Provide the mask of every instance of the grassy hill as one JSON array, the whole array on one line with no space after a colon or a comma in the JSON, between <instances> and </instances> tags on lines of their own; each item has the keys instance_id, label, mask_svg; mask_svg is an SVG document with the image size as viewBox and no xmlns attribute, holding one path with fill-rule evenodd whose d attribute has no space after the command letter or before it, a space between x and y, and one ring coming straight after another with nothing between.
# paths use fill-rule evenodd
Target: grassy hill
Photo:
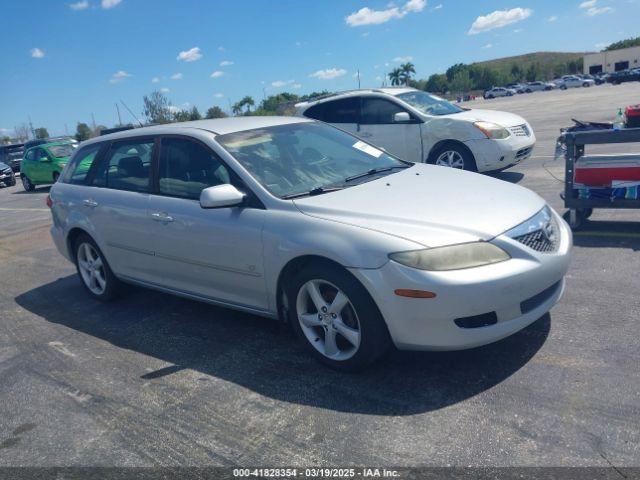
<instances>
[{"instance_id":1,"label":"grassy hill","mask_svg":"<svg viewBox=\"0 0 640 480\"><path fill-rule=\"evenodd\" d=\"M540 72L547 77L553 77L556 69L559 73L560 65L566 66L572 62L579 66L581 72L583 57L586 52L536 52L527 54L473 63L476 65L492 69L506 75L510 74L514 64L517 65L522 71L526 71L533 65L537 65Z\"/></svg>"}]
</instances>

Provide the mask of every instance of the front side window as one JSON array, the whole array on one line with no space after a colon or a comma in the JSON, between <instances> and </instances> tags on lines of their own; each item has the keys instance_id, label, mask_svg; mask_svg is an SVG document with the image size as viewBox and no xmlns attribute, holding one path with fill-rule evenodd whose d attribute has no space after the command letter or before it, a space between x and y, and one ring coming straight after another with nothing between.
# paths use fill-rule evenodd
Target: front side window
<instances>
[{"instance_id":1,"label":"front side window","mask_svg":"<svg viewBox=\"0 0 640 480\"><path fill-rule=\"evenodd\" d=\"M359 122L360 97L349 97L347 98L324 102L314 106L305 111L305 116L329 123L342 124L355 124Z\"/></svg>"},{"instance_id":2,"label":"front side window","mask_svg":"<svg viewBox=\"0 0 640 480\"><path fill-rule=\"evenodd\" d=\"M361 124L390 124L394 123L394 114L406 111L398 105L385 99L379 98L368 98L364 97L362 101L361 118Z\"/></svg>"},{"instance_id":3,"label":"front side window","mask_svg":"<svg viewBox=\"0 0 640 480\"><path fill-rule=\"evenodd\" d=\"M229 170L217 157L212 151L199 143L184 138L162 138L159 165L159 193L165 195L199 200L202 190L211 186L226 184L231 182Z\"/></svg>"},{"instance_id":4,"label":"front side window","mask_svg":"<svg viewBox=\"0 0 640 480\"><path fill-rule=\"evenodd\" d=\"M397 95L398 98L406 102L415 108L429 115L433 115L438 116L459 113L464 110L454 105L446 100L431 94L421 91L413 91ZM504 92L505 90L501 88L497 88L494 92Z\"/></svg>"},{"instance_id":5,"label":"front side window","mask_svg":"<svg viewBox=\"0 0 640 480\"><path fill-rule=\"evenodd\" d=\"M359 176L376 169L385 170L362 179L359 182L373 179L394 172L394 168L407 168L406 164L342 131L323 124L310 122L276 126L245 131L219 136L216 139L248 172L272 194L281 198L290 197L331 187L345 188L358 183L350 181L350 177Z\"/></svg>"},{"instance_id":6,"label":"front side window","mask_svg":"<svg viewBox=\"0 0 640 480\"><path fill-rule=\"evenodd\" d=\"M36 149L31 149L29 150L28 150L25 156L25 159L28 161L34 161L35 159L35 157Z\"/></svg>"},{"instance_id":7,"label":"front side window","mask_svg":"<svg viewBox=\"0 0 640 480\"><path fill-rule=\"evenodd\" d=\"M93 185L114 189L141 192L150 192L150 174L153 152L154 140L146 138L141 140L133 139L124 141L114 142L108 152L102 166L101 170L94 179Z\"/></svg>"},{"instance_id":8,"label":"front side window","mask_svg":"<svg viewBox=\"0 0 640 480\"><path fill-rule=\"evenodd\" d=\"M86 183L88 173L91 168L102 145L103 144L94 144L81 148L74 157L68 171L65 174L64 182L79 185L85 185Z\"/></svg>"}]
</instances>

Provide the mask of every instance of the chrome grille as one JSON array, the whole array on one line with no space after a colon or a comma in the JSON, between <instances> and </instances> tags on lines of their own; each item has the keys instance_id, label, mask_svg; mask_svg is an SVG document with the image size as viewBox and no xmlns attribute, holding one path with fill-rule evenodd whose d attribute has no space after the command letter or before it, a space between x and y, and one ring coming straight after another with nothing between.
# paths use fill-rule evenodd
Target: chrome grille
<instances>
[{"instance_id":1,"label":"chrome grille","mask_svg":"<svg viewBox=\"0 0 640 480\"><path fill-rule=\"evenodd\" d=\"M512 126L514 127L509 127L509 130L514 136L527 137L531 136L531 132L529 128L526 124L521 124L523 125Z\"/></svg>"},{"instance_id":2,"label":"chrome grille","mask_svg":"<svg viewBox=\"0 0 640 480\"><path fill-rule=\"evenodd\" d=\"M515 240L536 251L543 253L551 253L557 251L558 247L558 227L554 219L551 219L543 228L514 238Z\"/></svg>"}]
</instances>

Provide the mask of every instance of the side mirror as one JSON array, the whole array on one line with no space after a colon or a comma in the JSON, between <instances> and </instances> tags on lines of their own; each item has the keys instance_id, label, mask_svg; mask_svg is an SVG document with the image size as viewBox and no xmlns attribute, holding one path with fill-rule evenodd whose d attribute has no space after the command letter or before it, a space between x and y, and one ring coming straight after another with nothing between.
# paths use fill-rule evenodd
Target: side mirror
<instances>
[{"instance_id":1,"label":"side mirror","mask_svg":"<svg viewBox=\"0 0 640 480\"><path fill-rule=\"evenodd\" d=\"M411 118L408 112L397 112L399 113L395 113L393 119L394 123L406 123L411 121Z\"/></svg>"},{"instance_id":2,"label":"side mirror","mask_svg":"<svg viewBox=\"0 0 640 480\"><path fill-rule=\"evenodd\" d=\"M49 162L52 160L48 157L40 157L39 161L42 162Z\"/></svg>"},{"instance_id":3,"label":"side mirror","mask_svg":"<svg viewBox=\"0 0 640 480\"><path fill-rule=\"evenodd\" d=\"M202 208L222 208L240 205L245 200L245 195L232 185L230 184L224 184L206 188L201 192L200 199L200 204Z\"/></svg>"}]
</instances>

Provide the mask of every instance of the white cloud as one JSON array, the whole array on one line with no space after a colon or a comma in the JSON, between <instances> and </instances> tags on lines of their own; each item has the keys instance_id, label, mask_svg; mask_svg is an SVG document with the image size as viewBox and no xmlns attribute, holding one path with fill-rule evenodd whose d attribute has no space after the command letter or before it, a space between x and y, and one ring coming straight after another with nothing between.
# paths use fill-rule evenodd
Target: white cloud
<instances>
[{"instance_id":1,"label":"white cloud","mask_svg":"<svg viewBox=\"0 0 640 480\"><path fill-rule=\"evenodd\" d=\"M183 79L183 74L181 73L176 73L170 76L171 81L172 80L179 80Z\"/></svg>"},{"instance_id":2,"label":"white cloud","mask_svg":"<svg viewBox=\"0 0 640 480\"><path fill-rule=\"evenodd\" d=\"M443 8L443 5L441 4L436 5L434 8L433 6L433 10L439 10Z\"/></svg>"},{"instance_id":3,"label":"white cloud","mask_svg":"<svg viewBox=\"0 0 640 480\"><path fill-rule=\"evenodd\" d=\"M469 35L472 35L503 27L523 20L531 16L533 12L531 9L518 7L508 10L498 10L484 16L480 16L476 18L468 32Z\"/></svg>"},{"instance_id":4,"label":"white cloud","mask_svg":"<svg viewBox=\"0 0 640 480\"><path fill-rule=\"evenodd\" d=\"M597 0L589 0L582 2L579 6L579 8L584 9L588 9L596 6Z\"/></svg>"},{"instance_id":5,"label":"white cloud","mask_svg":"<svg viewBox=\"0 0 640 480\"><path fill-rule=\"evenodd\" d=\"M109 82L113 84L121 82L128 77L129 77L133 76L125 71L121 70L113 74L109 81Z\"/></svg>"},{"instance_id":6,"label":"white cloud","mask_svg":"<svg viewBox=\"0 0 640 480\"><path fill-rule=\"evenodd\" d=\"M558 16L554 15L550 16L547 20L549 22L556 22L558 20Z\"/></svg>"},{"instance_id":7,"label":"white cloud","mask_svg":"<svg viewBox=\"0 0 640 480\"><path fill-rule=\"evenodd\" d=\"M348 72L344 69L331 68L329 69L319 70L309 75L309 77L317 78L324 80L328 80L340 77L346 74Z\"/></svg>"},{"instance_id":8,"label":"white cloud","mask_svg":"<svg viewBox=\"0 0 640 480\"><path fill-rule=\"evenodd\" d=\"M222 60L219 65L222 67L229 66L233 65L234 63L233 61L227 60Z\"/></svg>"},{"instance_id":9,"label":"white cloud","mask_svg":"<svg viewBox=\"0 0 640 480\"><path fill-rule=\"evenodd\" d=\"M601 42L596 44L595 43L595 47L600 50L601 50L607 47L610 43Z\"/></svg>"},{"instance_id":10,"label":"white cloud","mask_svg":"<svg viewBox=\"0 0 640 480\"><path fill-rule=\"evenodd\" d=\"M89 8L89 2L86 0L80 0L80 1L73 3L72 3L68 5L70 9L77 11L82 10Z\"/></svg>"},{"instance_id":11,"label":"white cloud","mask_svg":"<svg viewBox=\"0 0 640 480\"><path fill-rule=\"evenodd\" d=\"M216 98L224 98L224 94L222 93L215 93L214 96Z\"/></svg>"},{"instance_id":12,"label":"white cloud","mask_svg":"<svg viewBox=\"0 0 640 480\"><path fill-rule=\"evenodd\" d=\"M45 52L39 48L33 48L30 52L31 57L39 59L44 57L45 56Z\"/></svg>"},{"instance_id":13,"label":"white cloud","mask_svg":"<svg viewBox=\"0 0 640 480\"><path fill-rule=\"evenodd\" d=\"M160 82L160 78L158 77L153 77L151 81L153 83L158 83Z\"/></svg>"},{"instance_id":14,"label":"white cloud","mask_svg":"<svg viewBox=\"0 0 640 480\"><path fill-rule=\"evenodd\" d=\"M160 92L165 93L169 93L170 91L170 89L166 87L164 87L160 89Z\"/></svg>"},{"instance_id":15,"label":"white cloud","mask_svg":"<svg viewBox=\"0 0 640 480\"><path fill-rule=\"evenodd\" d=\"M593 7L588 9L586 13L587 13L588 16L594 16L602 14L611 12L613 9L610 7Z\"/></svg>"},{"instance_id":16,"label":"white cloud","mask_svg":"<svg viewBox=\"0 0 640 480\"><path fill-rule=\"evenodd\" d=\"M294 89L298 89L302 88L302 84L298 83L295 83L291 85L291 88Z\"/></svg>"},{"instance_id":17,"label":"white cloud","mask_svg":"<svg viewBox=\"0 0 640 480\"><path fill-rule=\"evenodd\" d=\"M179 52L179 54L176 59L179 61L191 62L199 60L203 56L199 47L194 47L188 50Z\"/></svg>"},{"instance_id":18,"label":"white cloud","mask_svg":"<svg viewBox=\"0 0 640 480\"><path fill-rule=\"evenodd\" d=\"M514 28L513 33L519 33L523 32L523 29L519 29L521 28L517 29L515 29Z\"/></svg>"},{"instance_id":19,"label":"white cloud","mask_svg":"<svg viewBox=\"0 0 640 480\"><path fill-rule=\"evenodd\" d=\"M493 47L493 44L489 43L485 45L481 48L485 49L489 49Z\"/></svg>"},{"instance_id":20,"label":"white cloud","mask_svg":"<svg viewBox=\"0 0 640 480\"><path fill-rule=\"evenodd\" d=\"M414 59L413 58L412 56L398 56L393 59L393 63L394 62L402 63L409 62Z\"/></svg>"},{"instance_id":21,"label":"white cloud","mask_svg":"<svg viewBox=\"0 0 640 480\"><path fill-rule=\"evenodd\" d=\"M376 25L384 23L394 19L400 19L409 13L416 13L421 12L427 5L427 0L408 0L402 7L398 7L391 4L386 10L374 10L367 7L364 7L357 11L352 13L345 18L345 22L351 27L355 27L367 25Z\"/></svg>"},{"instance_id":22,"label":"white cloud","mask_svg":"<svg viewBox=\"0 0 640 480\"><path fill-rule=\"evenodd\" d=\"M220 46L216 49L218 49L218 51L222 52L226 51L225 47L221 46Z\"/></svg>"},{"instance_id":23,"label":"white cloud","mask_svg":"<svg viewBox=\"0 0 640 480\"><path fill-rule=\"evenodd\" d=\"M101 0L101 5L103 9L110 9L116 6L121 3L122 0Z\"/></svg>"},{"instance_id":24,"label":"white cloud","mask_svg":"<svg viewBox=\"0 0 640 480\"><path fill-rule=\"evenodd\" d=\"M173 114L177 113L182 111L183 109L179 107L173 105L169 105L168 108L169 112Z\"/></svg>"},{"instance_id":25,"label":"white cloud","mask_svg":"<svg viewBox=\"0 0 640 480\"><path fill-rule=\"evenodd\" d=\"M210 76L212 78L218 78L223 76L224 74L224 72L219 70L215 70Z\"/></svg>"}]
</instances>

